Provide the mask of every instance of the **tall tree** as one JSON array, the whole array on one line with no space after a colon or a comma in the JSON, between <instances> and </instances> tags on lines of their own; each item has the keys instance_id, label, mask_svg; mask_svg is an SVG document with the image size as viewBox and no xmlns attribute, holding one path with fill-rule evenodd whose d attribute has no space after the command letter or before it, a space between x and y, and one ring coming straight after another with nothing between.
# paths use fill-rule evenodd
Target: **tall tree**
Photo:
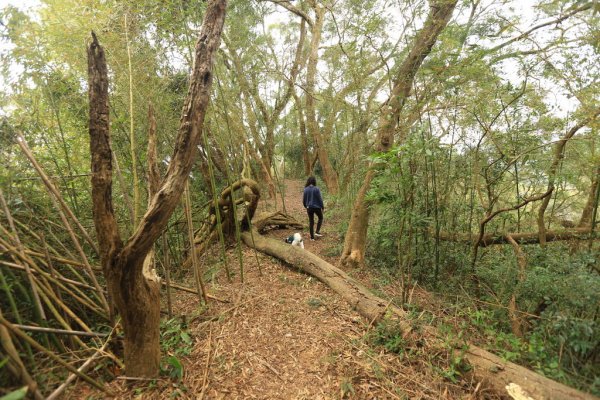
<instances>
[{"instance_id":1,"label":"tall tree","mask_svg":"<svg viewBox=\"0 0 600 400\"><path fill-rule=\"evenodd\" d=\"M424 60L430 53L440 34L449 22L457 2L456 0L438 0L430 2L430 10L424 25L414 38L409 52L400 65L395 78L391 94L381 110L377 135L376 150L382 152L389 150L393 145L395 132L399 122L400 114L410 93L415 76ZM339 262L343 265L359 265L364 262L369 214L369 204L365 197L376 172L376 165L370 165L365 179L356 196L349 226L346 233L343 251Z\"/></svg>"}]
</instances>

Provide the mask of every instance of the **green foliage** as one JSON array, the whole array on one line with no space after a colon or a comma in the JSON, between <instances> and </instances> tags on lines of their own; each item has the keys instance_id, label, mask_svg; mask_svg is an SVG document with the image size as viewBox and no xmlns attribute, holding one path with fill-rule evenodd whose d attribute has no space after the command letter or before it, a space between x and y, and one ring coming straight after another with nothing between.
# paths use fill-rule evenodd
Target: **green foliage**
<instances>
[{"instance_id":1,"label":"green foliage","mask_svg":"<svg viewBox=\"0 0 600 400\"><path fill-rule=\"evenodd\" d=\"M402 331L398 324L388 319L384 319L376 325L367 335L367 339L374 345L384 347L389 352L399 354L403 354L406 349L406 343L402 335Z\"/></svg>"},{"instance_id":2,"label":"green foliage","mask_svg":"<svg viewBox=\"0 0 600 400\"><path fill-rule=\"evenodd\" d=\"M181 380L184 370L183 364L181 362L177 357L173 356L169 356L166 361L168 374L171 378L176 380L177 381Z\"/></svg>"},{"instance_id":3,"label":"green foliage","mask_svg":"<svg viewBox=\"0 0 600 400\"><path fill-rule=\"evenodd\" d=\"M172 319L161 322L161 347L164 352L185 356L190 354L193 347L193 342L191 337L186 331L188 325L176 318L172 318Z\"/></svg>"},{"instance_id":4,"label":"green foliage","mask_svg":"<svg viewBox=\"0 0 600 400\"><path fill-rule=\"evenodd\" d=\"M26 386L0 397L0 400L20 400L25 398L27 394L28 390L28 386Z\"/></svg>"}]
</instances>

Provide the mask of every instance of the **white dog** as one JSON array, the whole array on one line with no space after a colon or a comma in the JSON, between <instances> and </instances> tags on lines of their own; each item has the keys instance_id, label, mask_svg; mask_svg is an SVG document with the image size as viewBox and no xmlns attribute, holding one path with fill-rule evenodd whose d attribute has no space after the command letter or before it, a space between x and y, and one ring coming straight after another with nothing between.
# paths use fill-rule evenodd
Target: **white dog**
<instances>
[{"instance_id":1,"label":"white dog","mask_svg":"<svg viewBox=\"0 0 600 400\"><path fill-rule=\"evenodd\" d=\"M304 249L304 245L302 235L299 233L295 233L283 240L285 241L285 242L290 244L293 246L298 246Z\"/></svg>"}]
</instances>

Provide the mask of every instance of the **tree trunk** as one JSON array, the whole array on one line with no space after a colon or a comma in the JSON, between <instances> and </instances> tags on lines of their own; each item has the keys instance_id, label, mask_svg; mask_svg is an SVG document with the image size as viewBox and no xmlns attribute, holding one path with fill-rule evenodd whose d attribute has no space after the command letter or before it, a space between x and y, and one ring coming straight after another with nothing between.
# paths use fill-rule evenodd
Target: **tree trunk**
<instances>
[{"instance_id":1,"label":"tree trunk","mask_svg":"<svg viewBox=\"0 0 600 400\"><path fill-rule=\"evenodd\" d=\"M329 159L325 140L319 128L316 114L315 95L316 78L318 59L318 52L324 20L325 8L315 3L314 9L315 13L315 21L311 28L311 35L310 53L307 66L306 87L306 110L307 128L313 139L322 169L323 179L330 194L337 194L339 189L338 185L338 176Z\"/></svg>"},{"instance_id":2,"label":"tree trunk","mask_svg":"<svg viewBox=\"0 0 600 400\"><path fill-rule=\"evenodd\" d=\"M474 368L474 374L494 389L497 393L506 394L506 387L512 383L519 385L529 397L538 400L597 400L598 398L590 394L579 391L545 377L519 365L503 360L502 358L480 348L471 345L464 355L469 362Z\"/></svg>"},{"instance_id":3,"label":"tree trunk","mask_svg":"<svg viewBox=\"0 0 600 400\"><path fill-rule=\"evenodd\" d=\"M598 165L595 170L595 174L592 178L592 183L589 191L587 200L583 210L579 221L576 227L582 228L591 226L592 218L593 213L596 199L596 195L600 176L600 165Z\"/></svg>"},{"instance_id":4,"label":"tree trunk","mask_svg":"<svg viewBox=\"0 0 600 400\"><path fill-rule=\"evenodd\" d=\"M122 323L125 334L124 343L124 359L127 376L142 377L152 377L157 375L160 361L160 281L153 271L147 268L142 268L145 258L133 261L139 265L125 264L116 260L107 277L107 283L122 319Z\"/></svg>"},{"instance_id":5,"label":"tree trunk","mask_svg":"<svg viewBox=\"0 0 600 400\"><path fill-rule=\"evenodd\" d=\"M182 112L178 135L175 141L175 150L161 186L151 199L146 213L126 243L121 240L112 202L112 152L110 144L107 67L104 52L95 35L88 49L90 151L92 156L92 188L93 214L100 250L101 261L111 299L121 315L125 336L125 362L127 375L137 377L155 377L159 371L160 352L159 339L160 313L159 280L149 263L144 262L156 240L160 236L177 205L194 162L210 97L213 62L218 49L225 16L226 0L213 0L208 5L195 51L195 59L189 88Z\"/></svg>"},{"instance_id":6,"label":"tree trunk","mask_svg":"<svg viewBox=\"0 0 600 400\"><path fill-rule=\"evenodd\" d=\"M293 94L295 102L295 109L296 107L300 135L302 146L302 152L305 176L309 176L312 175L312 167L311 158L309 150L308 140L305 121L304 114L301 101L298 95L294 92Z\"/></svg>"},{"instance_id":7,"label":"tree trunk","mask_svg":"<svg viewBox=\"0 0 600 400\"><path fill-rule=\"evenodd\" d=\"M548 171L548 182L547 195L543 200L538 212L537 222L539 234L539 242L540 246L544 247L546 243L546 230L544 218L544 215L553 193L555 186L556 175L560 162L564 157L565 148L567 143L576 133L580 129L596 118L600 113L600 107L586 118L576 125L571 128L556 144L554 150L554 156Z\"/></svg>"},{"instance_id":8,"label":"tree trunk","mask_svg":"<svg viewBox=\"0 0 600 400\"><path fill-rule=\"evenodd\" d=\"M496 233L492 233L484 234L479 242L478 247L485 247L493 245L504 244L510 243L506 236L510 235L518 244L539 244L539 232L522 232L508 234ZM546 231L546 242L568 240L583 240L585 236L591 232L589 227L575 228L562 231ZM442 231L439 235L441 241L448 241L469 243L475 245L478 240L478 236L472 235L468 233L451 233Z\"/></svg>"},{"instance_id":9,"label":"tree trunk","mask_svg":"<svg viewBox=\"0 0 600 400\"><path fill-rule=\"evenodd\" d=\"M424 60L429 54L439 35L447 24L453 13L457 0L431 1L429 15L423 27L416 35L411 50L400 66L398 74L395 80L391 95L382 109L379 120L377 147L377 151L388 151L393 145L395 132L401 112L410 93L415 76ZM365 199L375 173L374 169L377 165L370 165L365 179L356 197L340 260L341 265L351 266L360 265L364 263L369 215L369 205Z\"/></svg>"}]
</instances>

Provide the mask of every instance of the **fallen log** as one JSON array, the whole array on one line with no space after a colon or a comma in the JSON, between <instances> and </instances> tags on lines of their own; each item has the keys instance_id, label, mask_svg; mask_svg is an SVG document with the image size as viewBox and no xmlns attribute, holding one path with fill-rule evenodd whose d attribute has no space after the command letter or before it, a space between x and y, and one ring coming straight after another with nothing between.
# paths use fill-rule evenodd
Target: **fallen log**
<instances>
[{"instance_id":1,"label":"fallen log","mask_svg":"<svg viewBox=\"0 0 600 400\"><path fill-rule=\"evenodd\" d=\"M374 295L367 288L340 269L334 266L310 252L261 235L255 230L251 233L247 231L242 233L241 237L245 244L261 252L272 256L299 270L309 274L317 278L343 297L358 313L370 322L375 322L383 318L387 312L406 321L400 321L399 327L403 330L404 336L408 335L412 330L405 311ZM577 390L544 377L523 367L507 361L485 350L470 344L464 356L474 368L474 374L504 397L508 398L506 386L511 383L516 383L526 393L537 400L551 399L556 400L599 400L594 396Z\"/></svg>"},{"instance_id":2,"label":"fallen log","mask_svg":"<svg viewBox=\"0 0 600 400\"><path fill-rule=\"evenodd\" d=\"M479 247L485 247L500 244L507 244L511 243L507 239L508 234L519 244L539 244L539 236L538 232L527 232L525 233L491 233L485 234L480 242ZM546 231L546 241L579 240L585 239L585 236L590 233L590 227L584 227L580 228L575 228L562 231ZM440 232L439 236L440 240L446 241L461 242L472 244L474 245L477 239L476 235L471 235L467 233L460 233Z\"/></svg>"},{"instance_id":3,"label":"fallen log","mask_svg":"<svg viewBox=\"0 0 600 400\"><path fill-rule=\"evenodd\" d=\"M308 251L262 235L255 229L252 234L246 231L240 235L246 245L283 261L289 265L309 274L315 277L330 287L339 294L361 315L370 321L379 321L388 310L401 319L405 316L403 311L395 307L389 308L388 302L374 295L364 286L340 269ZM401 327L406 334L412 330L410 324L401 322Z\"/></svg>"},{"instance_id":4,"label":"fallen log","mask_svg":"<svg viewBox=\"0 0 600 400\"><path fill-rule=\"evenodd\" d=\"M474 368L475 375L480 378L492 388L499 393L506 393L506 386L512 383L517 383L529 397L538 400L598 400L598 397L577 390L552 380L534 372L526 368L504 360L502 358L480 348L471 345L464 355L469 362Z\"/></svg>"}]
</instances>

